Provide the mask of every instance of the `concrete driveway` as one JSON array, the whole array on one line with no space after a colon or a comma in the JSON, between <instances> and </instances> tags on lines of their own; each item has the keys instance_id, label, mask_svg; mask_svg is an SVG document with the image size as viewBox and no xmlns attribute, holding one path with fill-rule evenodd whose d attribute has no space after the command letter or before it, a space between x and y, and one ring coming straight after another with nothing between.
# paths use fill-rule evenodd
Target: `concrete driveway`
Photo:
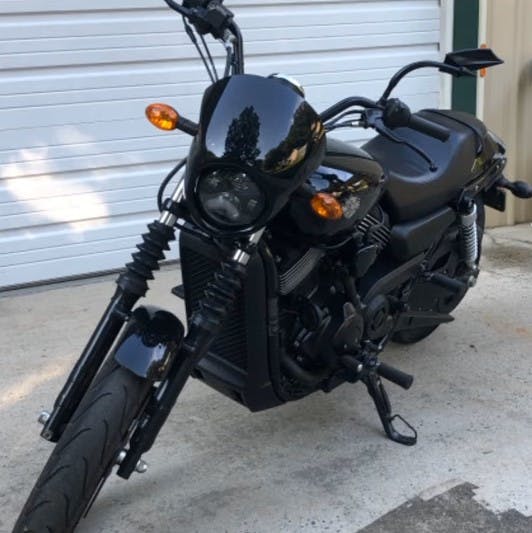
<instances>
[{"instance_id":1,"label":"concrete driveway","mask_svg":"<svg viewBox=\"0 0 532 533\"><path fill-rule=\"evenodd\" d=\"M112 477L79 532L232 532L431 532L532 532L532 229L530 224L487 232L482 273L478 284L455 313L456 321L437 330L429 339L410 347L390 345L383 358L417 377L409 392L388 385L394 407L419 429L419 444L411 449L386 441L371 402L363 386L346 385L329 395L319 394L269 412L253 414L197 382L190 381L153 451L146 457L150 470L128 482ZM0 531L8 532L52 447L38 438L37 413L50 405L107 302L113 287L112 277L101 279L5 294L0 299L0 332L3 351L0 366ZM178 272L162 271L148 299L183 314L183 306L167 291L177 280Z\"/></svg>"}]
</instances>

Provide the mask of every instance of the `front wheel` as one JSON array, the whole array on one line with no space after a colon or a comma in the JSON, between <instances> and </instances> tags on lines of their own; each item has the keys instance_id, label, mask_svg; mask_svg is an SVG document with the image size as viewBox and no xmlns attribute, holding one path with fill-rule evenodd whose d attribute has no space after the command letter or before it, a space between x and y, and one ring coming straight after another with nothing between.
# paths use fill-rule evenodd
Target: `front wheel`
<instances>
[{"instance_id":1,"label":"front wheel","mask_svg":"<svg viewBox=\"0 0 532 533\"><path fill-rule=\"evenodd\" d=\"M15 525L13 533L42 532L67 533L73 531L110 471L126 441L132 424L138 415L150 390L150 384L111 361L103 366L94 384L85 396L57 444L34 487Z\"/></svg>"}]
</instances>

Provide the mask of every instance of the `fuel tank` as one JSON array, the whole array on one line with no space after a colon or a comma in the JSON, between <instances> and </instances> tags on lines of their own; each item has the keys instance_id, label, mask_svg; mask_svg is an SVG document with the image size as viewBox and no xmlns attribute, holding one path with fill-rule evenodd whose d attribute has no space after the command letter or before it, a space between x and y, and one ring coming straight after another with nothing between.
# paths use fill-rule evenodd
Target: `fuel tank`
<instances>
[{"instance_id":1,"label":"fuel tank","mask_svg":"<svg viewBox=\"0 0 532 533\"><path fill-rule=\"evenodd\" d=\"M320 237L328 237L352 230L353 226L359 221L365 217L380 197L386 180L384 171L380 164L369 154L363 150L339 140L327 138L326 153L321 165L292 196L288 209L290 218L300 231L306 235ZM311 200L313 196L320 192L332 194L341 204L343 209L343 215L340 219L332 220L322 218L311 209Z\"/></svg>"}]
</instances>

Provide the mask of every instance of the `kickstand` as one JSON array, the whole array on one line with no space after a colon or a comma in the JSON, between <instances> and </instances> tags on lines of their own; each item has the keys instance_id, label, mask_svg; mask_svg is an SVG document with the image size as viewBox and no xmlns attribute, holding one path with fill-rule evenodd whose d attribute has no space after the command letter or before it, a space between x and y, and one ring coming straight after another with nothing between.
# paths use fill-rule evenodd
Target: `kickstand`
<instances>
[{"instance_id":1,"label":"kickstand","mask_svg":"<svg viewBox=\"0 0 532 533\"><path fill-rule=\"evenodd\" d=\"M374 402L386 434L392 441L409 446L415 445L417 441L417 432L404 418L399 415L392 415L391 410L391 406L389 398L380 378L375 372L370 371L364 376L363 380ZM413 435L403 435L394 428L393 423L394 419L399 419L412 431Z\"/></svg>"}]
</instances>

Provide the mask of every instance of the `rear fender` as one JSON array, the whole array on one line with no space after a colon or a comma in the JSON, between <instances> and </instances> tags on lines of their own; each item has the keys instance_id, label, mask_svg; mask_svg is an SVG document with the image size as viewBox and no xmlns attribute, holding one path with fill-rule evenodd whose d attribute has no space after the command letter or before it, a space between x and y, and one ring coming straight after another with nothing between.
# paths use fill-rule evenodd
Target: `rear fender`
<instances>
[{"instance_id":1,"label":"rear fender","mask_svg":"<svg viewBox=\"0 0 532 533\"><path fill-rule=\"evenodd\" d=\"M184 335L184 327L182 323L176 316L169 312L153 306L141 306L134 310L120 339L114 354L114 358L122 367L126 368L138 376L153 381L161 380L181 347Z\"/></svg>"}]
</instances>

